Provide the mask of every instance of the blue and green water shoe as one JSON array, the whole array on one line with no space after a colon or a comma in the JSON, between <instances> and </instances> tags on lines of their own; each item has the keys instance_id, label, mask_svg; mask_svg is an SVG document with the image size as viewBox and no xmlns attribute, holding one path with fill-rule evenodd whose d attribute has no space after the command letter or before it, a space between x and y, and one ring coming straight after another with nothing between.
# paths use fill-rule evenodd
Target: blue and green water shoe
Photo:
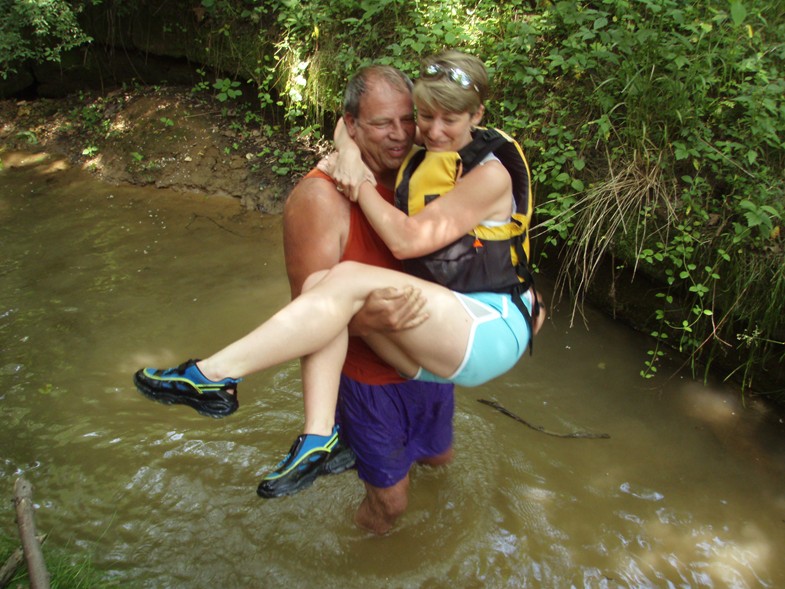
<instances>
[{"instance_id":1,"label":"blue and green water shoe","mask_svg":"<svg viewBox=\"0 0 785 589\"><path fill-rule=\"evenodd\" d=\"M354 466L355 455L351 448L341 441L338 434L339 428L335 426L330 436L307 434L300 435L295 441L286 457L279 463L274 471L264 477L258 486L257 494L264 498L271 498L292 495L310 486L318 476L325 474L338 474Z\"/></svg>"},{"instance_id":2,"label":"blue and green water shoe","mask_svg":"<svg viewBox=\"0 0 785 589\"><path fill-rule=\"evenodd\" d=\"M239 406L237 398L237 385L242 379L225 378L219 381L212 381L206 378L196 365L197 360L189 360L175 368L164 369L144 368L134 374L134 382L139 391L149 398L165 404L184 404L193 408L202 415L218 418L227 416L236 411Z\"/></svg>"}]
</instances>

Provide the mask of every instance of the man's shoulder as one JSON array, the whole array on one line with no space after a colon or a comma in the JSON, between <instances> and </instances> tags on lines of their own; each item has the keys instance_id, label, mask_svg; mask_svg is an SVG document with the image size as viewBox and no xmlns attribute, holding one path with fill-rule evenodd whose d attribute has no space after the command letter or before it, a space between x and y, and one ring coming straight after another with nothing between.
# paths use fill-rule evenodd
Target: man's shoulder
<instances>
[{"instance_id":1,"label":"man's shoulder","mask_svg":"<svg viewBox=\"0 0 785 589\"><path fill-rule=\"evenodd\" d=\"M311 209L317 214L344 214L348 212L350 205L348 200L337 190L335 185L329 178L315 175L310 175L301 179L291 191L284 205L284 211L305 207Z\"/></svg>"}]
</instances>

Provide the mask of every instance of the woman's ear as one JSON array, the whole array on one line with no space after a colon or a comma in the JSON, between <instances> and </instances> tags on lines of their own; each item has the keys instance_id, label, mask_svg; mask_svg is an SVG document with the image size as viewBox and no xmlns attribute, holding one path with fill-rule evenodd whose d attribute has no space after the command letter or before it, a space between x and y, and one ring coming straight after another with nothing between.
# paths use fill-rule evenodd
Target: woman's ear
<instances>
[{"instance_id":1,"label":"woman's ear","mask_svg":"<svg viewBox=\"0 0 785 589\"><path fill-rule=\"evenodd\" d=\"M479 124L484 114L484 105L480 105L476 112L471 116L471 123L473 127Z\"/></svg>"}]
</instances>

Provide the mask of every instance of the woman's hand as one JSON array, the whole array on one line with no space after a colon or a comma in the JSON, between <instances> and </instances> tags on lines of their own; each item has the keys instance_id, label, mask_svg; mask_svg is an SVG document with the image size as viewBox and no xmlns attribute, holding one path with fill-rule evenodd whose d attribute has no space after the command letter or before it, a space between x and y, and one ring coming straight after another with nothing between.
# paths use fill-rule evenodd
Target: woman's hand
<instances>
[{"instance_id":1,"label":"woman's hand","mask_svg":"<svg viewBox=\"0 0 785 589\"><path fill-rule=\"evenodd\" d=\"M340 151L337 152L337 156L334 163L332 176L337 182L339 187L352 201L356 201L358 197L360 185L366 181L370 182L373 187L377 184L373 174L363 161L360 150L353 141L346 141Z\"/></svg>"},{"instance_id":2,"label":"woman's hand","mask_svg":"<svg viewBox=\"0 0 785 589\"><path fill-rule=\"evenodd\" d=\"M337 152L333 152L328 155L324 157L317 163L316 167L321 171L329 176L334 179L333 171L337 157Z\"/></svg>"},{"instance_id":3,"label":"woman's hand","mask_svg":"<svg viewBox=\"0 0 785 589\"><path fill-rule=\"evenodd\" d=\"M359 195L359 187L366 180L373 186L377 185L373 174L363 161L361 151L349 133L342 116L338 121L334 133L334 140L338 153L338 157L335 164L333 178L338 182L339 190L346 193L355 203Z\"/></svg>"},{"instance_id":4,"label":"woman's hand","mask_svg":"<svg viewBox=\"0 0 785 589\"><path fill-rule=\"evenodd\" d=\"M317 164L317 168L331 177L336 181L337 189L354 202L359 198L359 187L366 181L375 187L376 181L372 173L362 160L359 150L353 142L339 152L335 152L324 158Z\"/></svg>"}]
</instances>

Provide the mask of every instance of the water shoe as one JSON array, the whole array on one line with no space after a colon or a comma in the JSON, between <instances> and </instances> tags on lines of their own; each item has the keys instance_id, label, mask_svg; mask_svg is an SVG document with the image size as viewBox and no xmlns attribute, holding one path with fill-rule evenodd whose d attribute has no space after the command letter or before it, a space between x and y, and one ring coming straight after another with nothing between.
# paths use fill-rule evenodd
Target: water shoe
<instances>
[{"instance_id":1,"label":"water shoe","mask_svg":"<svg viewBox=\"0 0 785 589\"><path fill-rule=\"evenodd\" d=\"M264 477L258 486L257 494L264 498L271 498L292 495L312 485L317 477L324 474L338 474L354 466L355 458L354 452L340 440L338 433L339 429L336 425L330 436L322 436L311 434L300 435L295 441L286 457L279 463L274 471Z\"/></svg>"},{"instance_id":2,"label":"water shoe","mask_svg":"<svg viewBox=\"0 0 785 589\"><path fill-rule=\"evenodd\" d=\"M149 398L165 404L185 404L195 409L200 414L216 418L225 417L236 411L239 406L237 398L237 384L242 380L227 378L217 381L212 381L206 378L196 365L197 360L189 360L175 368L164 369L144 368L134 374L134 382L139 391Z\"/></svg>"}]
</instances>

